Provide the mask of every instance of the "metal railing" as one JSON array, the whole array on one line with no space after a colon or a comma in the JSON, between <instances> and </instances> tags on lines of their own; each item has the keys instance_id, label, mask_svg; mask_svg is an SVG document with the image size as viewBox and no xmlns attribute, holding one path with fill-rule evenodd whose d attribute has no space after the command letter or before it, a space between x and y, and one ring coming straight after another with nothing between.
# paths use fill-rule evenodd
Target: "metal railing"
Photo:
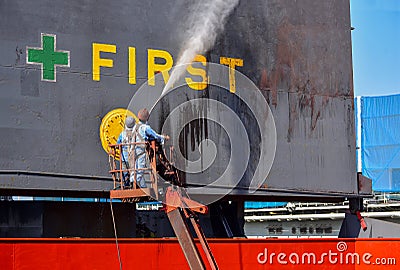
<instances>
[{"instance_id":1,"label":"metal railing","mask_svg":"<svg viewBox=\"0 0 400 270\"><path fill-rule=\"evenodd\" d=\"M157 177L155 153L156 153L156 145L154 140L150 142L138 142L118 144L110 144L109 157L110 170L109 170L114 182L114 189L140 189L140 188L137 182L138 178L138 172L141 171L145 179L146 179L145 175L149 175L151 187L150 188L156 191L157 189ZM140 155L145 155L145 167L137 168L136 162L138 158L135 153L136 147L140 147L144 149L144 153ZM124 160L124 151L128 151L128 160ZM131 178L134 181L130 182Z\"/></svg>"}]
</instances>

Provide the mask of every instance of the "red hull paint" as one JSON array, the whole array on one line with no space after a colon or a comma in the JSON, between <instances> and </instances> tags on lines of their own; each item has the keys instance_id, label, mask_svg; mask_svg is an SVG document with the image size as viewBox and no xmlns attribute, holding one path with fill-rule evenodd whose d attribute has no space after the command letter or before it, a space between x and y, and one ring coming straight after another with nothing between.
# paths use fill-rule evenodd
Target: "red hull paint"
<instances>
[{"instance_id":1,"label":"red hull paint","mask_svg":"<svg viewBox=\"0 0 400 270\"><path fill-rule=\"evenodd\" d=\"M400 239L273 239L269 240L235 239L212 239L208 241L221 269L310 269L397 269L400 264ZM0 239L0 270L21 270L25 269L34 270L85 269L89 270L100 269L110 270L119 268L116 244L114 239L34 239ZM119 245L123 269L189 269L178 242L174 239L119 239Z\"/></svg>"}]
</instances>

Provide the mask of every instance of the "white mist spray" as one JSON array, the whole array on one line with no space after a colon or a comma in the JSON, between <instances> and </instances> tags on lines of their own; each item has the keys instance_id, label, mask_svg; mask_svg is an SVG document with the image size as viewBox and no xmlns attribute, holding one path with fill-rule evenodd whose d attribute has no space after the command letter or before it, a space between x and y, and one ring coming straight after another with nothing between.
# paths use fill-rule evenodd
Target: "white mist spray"
<instances>
[{"instance_id":1,"label":"white mist spray","mask_svg":"<svg viewBox=\"0 0 400 270\"><path fill-rule=\"evenodd\" d=\"M163 90L162 95L164 95L184 73L186 68L186 65L191 63L197 54L202 54L211 48L215 42L218 34L223 30L225 23L227 17L239 2L239 0L203 0L198 2L196 8L192 10L191 15L189 18L188 27L186 34L187 38L183 44L177 63L173 69L169 80Z\"/></svg>"}]
</instances>

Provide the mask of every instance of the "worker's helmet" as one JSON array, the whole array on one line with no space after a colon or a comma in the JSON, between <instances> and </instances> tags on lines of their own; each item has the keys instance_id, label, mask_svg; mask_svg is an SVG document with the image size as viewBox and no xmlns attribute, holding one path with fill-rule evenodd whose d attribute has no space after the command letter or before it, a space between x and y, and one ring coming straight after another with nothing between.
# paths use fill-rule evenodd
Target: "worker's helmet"
<instances>
[{"instance_id":1,"label":"worker's helmet","mask_svg":"<svg viewBox=\"0 0 400 270\"><path fill-rule=\"evenodd\" d=\"M140 110L139 109L138 116L139 120L142 122L147 122L147 121L149 117L149 113L147 109L145 108Z\"/></svg>"},{"instance_id":2,"label":"worker's helmet","mask_svg":"<svg viewBox=\"0 0 400 270\"><path fill-rule=\"evenodd\" d=\"M132 129L135 123L135 122L134 118L130 117L131 116L127 116L125 120L125 127L131 129Z\"/></svg>"}]
</instances>

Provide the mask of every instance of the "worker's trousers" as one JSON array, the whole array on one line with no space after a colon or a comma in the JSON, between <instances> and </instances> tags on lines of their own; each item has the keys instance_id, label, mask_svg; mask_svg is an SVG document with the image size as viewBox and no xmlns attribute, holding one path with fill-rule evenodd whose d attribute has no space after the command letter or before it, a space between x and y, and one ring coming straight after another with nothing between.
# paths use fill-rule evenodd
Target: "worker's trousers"
<instances>
[{"instance_id":1,"label":"worker's trousers","mask_svg":"<svg viewBox=\"0 0 400 270\"><path fill-rule=\"evenodd\" d=\"M142 169L148 168L146 166L146 154L143 148L141 148L137 147L135 150L135 156L136 160L135 164L136 174L136 182L138 186L142 188L146 188L147 186L145 180L144 173L146 172ZM131 177L130 180L132 184L134 181L134 174L131 174Z\"/></svg>"}]
</instances>

